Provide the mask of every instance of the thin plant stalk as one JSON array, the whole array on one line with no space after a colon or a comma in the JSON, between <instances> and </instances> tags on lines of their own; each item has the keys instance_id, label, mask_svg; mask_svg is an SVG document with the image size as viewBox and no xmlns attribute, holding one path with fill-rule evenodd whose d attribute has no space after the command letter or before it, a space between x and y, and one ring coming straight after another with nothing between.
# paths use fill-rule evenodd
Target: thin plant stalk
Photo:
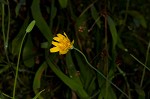
<instances>
[{"instance_id":1,"label":"thin plant stalk","mask_svg":"<svg viewBox=\"0 0 150 99\"><path fill-rule=\"evenodd\" d=\"M8 14L8 21L7 25L8 23L7 30L7 34L5 34L5 5L6 4L2 3L2 29L3 37L4 45L4 49L7 61L9 62L7 63L10 63L8 55L8 50L7 52L8 48L8 43L9 37L10 23L10 9L8 0L7 0Z\"/></svg>"},{"instance_id":2,"label":"thin plant stalk","mask_svg":"<svg viewBox=\"0 0 150 99\"><path fill-rule=\"evenodd\" d=\"M118 87L113 83L106 77L99 71L94 67L90 64L85 55L78 49L74 47L72 48L77 51L82 55L89 66L99 74L107 81L111 84L123 94L128 98L130 97L125 93Z\"/></svg>"},{"instance_id":3,"label":"thin plant stalk","mask_svg":"<svg viewBox=\"0 0 150 99\"><path fill-rule=\"evenodd\" d=\"M12 97L4 93L1 93L2 95L8 98L12 99ZM1 98L0 97L0 99L1 99Z\"/></svg>"},{"instance_id":4,"label":"thin plant stalk","mask_svg":"<svg viewBox=\"0 0 150 99\"><path fill-rule=\"evenodd\" d=\"M148 67L138 59L132 54L129 55L142 65L148 70L150 71L150 68Z\"/></svg>"},{"instance_id":5,"label":"thin plant stalk","mask_svg":"<svg viewBox=\"0 0 150 99\"><path fill-rule=\"evenodd\" d=\"M126 6L125 17L123 21L123 25L122 26L118 33L121 33L125 27L128 14L129 13L127 13L129 8L129 4L130 2L129 1L131 0L127 0Z\"/></svg>"},{"instance_id":6,"label":"thin plant stalk","mask_svg":"<svg viewBox=\"0 0 150 99\"><path fill-rule=\"evenodd\" d=\"M18 57L16 70L15 79L13 91L13 98L11 99L15 99L15 95L17 82L18 74L19 68L20 58L23 44L25 38L27 34L27 31L23 37L20 47Z\"/></svg>"},{"instance_id":7,"label":"thin plant stalk","mask_svg":"<svg viewBox=\"0 0 150 99\"><path fill-rule=\"evenodd\" d=\"M104 44L105 44L104 49L106 52L105 61L104 66L104 70L107 76L106 79L108 79L108 33L107 29L108 23L107 25L108 21L107 9L106 4L107 6L107 1L105 0L105 5L104 12L105 10L105 15L103 15L103 16L105 20L104 24L105 26L104 25L105 29L105 33ZM108 97L108 88L109 84L110 83L106 82L106 86L105 90L106 88L105 98L107 99Z\"/></svg>"},{"instance_id":8,"label":"thin plant stalk","mask_svg":"<svg viewBox=\"0 0 150 99\"><path fill-rule=\"evenodd\" d=\"M121 70L119 66L116 66L118 70L120 73L121 75L122 73L122 77L123 76L125 81L127 85L128 90L127 90L129 98L130 99L131 99L131 98L130 85L129 85L125 72Z\"/></svg>"},{"instance_id":9,"label":"thin plant stalk","mask_svg":"<svg viewBox=\"0 0 150 99\"><path fill-rule=\"evenodd\" d=\"M8 44L9 39L9 35L10 25L10 10L9 1L7 0L8 14L8 23L7 28L6 41L4 46L5 46L6 57L8 62L10 63L8 55L8 48L9 42Z\"/></svg>"},{"instance_id":10,"label":"thin plant stalk","mask_svg":"<svg viewBox=\"0 0 150 99\"><path fill-rule=\"evenodd\" d=\"M15 95L17 82L18 74L19 68L20 58L23 44L25 38L27 34L27 33L31 32L31 31L33 28L35 24L35 20L33 20L28 26L26 30L26 32L22 39L19 51L17 63L16 71L14 84L13 93L13 98L11 99L15 99Z\"/></svg>"},{"instance_id":11,"label":"thin plant stalk","mask_svg":"<svg viewBox=\"0 0 150 99\"><path fill-rule=\"evenodd\" d=\"M148 58L149 54L150 46L150 41L147 48L146 57L145 64L143 65L147 65ZM146 67L144 67L143 70L142 76L140 84L140 87L142 87L145 74Z\"/></svg>"},{"instance_id":12,"label":"thin plant stalk","mask_svg":"<svg viewBox=\"0 0 150 99\"><path fill-rule=\"evenodd\" d=\"M5 39L5 28L4 24L5 16L5 8L3 2L2 4L2 30L4 43L4 45L6 40Z\"/></svg>"}]
</instances>

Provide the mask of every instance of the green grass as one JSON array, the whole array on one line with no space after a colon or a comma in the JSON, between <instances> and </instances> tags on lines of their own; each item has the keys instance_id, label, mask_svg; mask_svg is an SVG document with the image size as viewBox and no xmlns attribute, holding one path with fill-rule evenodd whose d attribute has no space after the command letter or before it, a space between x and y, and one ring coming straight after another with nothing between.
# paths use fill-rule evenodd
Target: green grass
<instances>
[{"instance_id":1,"label":"green grass","mask_svg":"<svg viewBox=\"0 0 150 99\"><path fill-rule=\"evenodd\" d=\"M117 0L94 0L77 0L79 1L71 0L32 0L34 1L21 0L17 2L13 0L2 0L0 3L0 25L1 29L0 38L0 99L42 99L72 99L70 98L79 99L150 99L150 82L149 78L150 74L150 29L148 28L150 21L150 8L149 1ZM75 49L70 50L66 55L60 55L57 53L50 53L49 49L53 47L51 43L54 37L58 33L62 33L65 32L71 41L74 40L74 45Z\"/></svg>"}]
</instances>

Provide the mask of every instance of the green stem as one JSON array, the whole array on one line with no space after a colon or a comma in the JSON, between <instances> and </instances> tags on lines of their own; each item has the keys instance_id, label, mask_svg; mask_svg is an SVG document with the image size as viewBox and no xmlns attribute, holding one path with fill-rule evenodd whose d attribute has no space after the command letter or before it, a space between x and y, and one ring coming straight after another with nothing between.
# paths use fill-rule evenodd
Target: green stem
<instances>
[{"instance_id":1,"label":"green stem","mask_svg":"<svg viewBox=\"0 0 150 99\"><path fill-rule=\"evenodd\" d=\"M5 48L6 56L8 63L10 63L8 55L8 44L9 36L10 24L10 12L9 1L7 0L8 8L8 22L7 31L5 44Z\"/></svg>"},{"instance_id":2,"label":"green stem","mask_svg":"<svg viewBox=\"0 0 150 99\"><path fill-rule=\"evenodd\" d=\"M122 27L121 28L118 33L121 33L125 27L128 14L129 4L129 0L127 0L126 6L125 17L123 21Z\"/></svg>"},{"instance_id":3,"label":"green stem","mask_svg":"<svg viewBox=\"0 0 150 99\"><path fill-rule=\"evenodd\" d=\"M12 97L4 93L1 93L2 95L8 98L12 99ZM1 98L0 97L0 99L1 99Z\"/></svg>"},{"instance_id":4,"label":"green stem","mask_svg":"<svg viewBox=\"0 0 150 99\"><path fill-rule=\"evenodd\" d=\"M2 2L2 30L4 43L5 45L5 31L4 22L5 18L4 20L5 12L4 4Z\"/></svg>"},{"instance_id":5,"label":"green stem","mask_svg":"<svg viewBox=\"0 0 150 99\"><path fill-rule=\"evenodd\" d=\"M5 5L6 4L2 3L2 29L3 37L4 45L4 49L7 61L9 62L7 63L10 63L8 55L8 50L7 52L8 46L9 33L10 25L10 11L9 4L8 0L7 0L8 10L8 22L7 33L5 36Z\"/></svg>"},{"instance_id":6,"label":"green stem","mask_svg":"<svg viewBox=\"0 0 150 99\"><path fill-rule=\"evenodd\" d=\"M150 68L149 68L139 60L133 55L131 54L129 55L142 65L148 70L150 71Z\"/></svg>"},{"instance_id":7,"label":"green stem","mask_svg":"<svg viewBox=\"0 0 150 99\"><path fill-rule=\"evenodd\" d=\"M143 65L147 65L148 58L149 54L150 46L150 41L147 48L146 57L145 64ZM140 87L142 87L145 74L146 67L144 67L143 70L142 76L140 84Z\"/></svg>"},{"instance_id":8,"label":"green stem","mask_svg":"<svg viewBox=\"0 0 150 99\"><path fill-rule=\"evenodd\" d=\"M21 53L22 48L24 40L27 34L27 32L26 32L22 40L19 51L18 57L16 70L15 79L13 91L13 98L11 99L15 99L15 95L17 82L18 74L19 69L19 65Z\"/></svg>"},{"instance_id":9,"label":"green stem","mask_svg":"<svg viewBox=\"0 0 150 99\"><path fill-rule=\"evenodd\" d=\"M27 33L31 32L31 31L33 28L35 24L35 20L33 20L28 26L26 30L26 32L23 37L21 42L19 51L18 56L17 65L16 70L15 79L13 91L13 98L11 99L15 99L15 95L17 82L18 75L19 67L20 58L23 44L25 38L27 34Z\"/></svg>"},{"instance_id":10,"label":"green stem","mask_svg":"<svg viewBox=\"0 0 150 99\"><path fill-rule=\"evenodd\" d=\"M93 4L97 2L97 0L94 1L82 12L79 17L80 17L89 9L93 6Z\"/></svg>"},{"instance_id":11,"label":"green stem","mask_svg":"<svg viewBox=\"0 0 150 99\"><path fill-rule=\"evenodd\" d=\"M99 74L107 81L111 84L123 94L128 98L130 97L125 93L118 87L113 83L106 77L99 71L94 67L90 64L86 57L81 51L74 47L72 48L74 49L80 53L84 58L88 65Z\"/></svg>"},{"instance_id":12,"label":"green stem","mask_svg":"<svg viewBox=\"0 0 150 99\"><path fill-rule=\"evenodd\" d=\"M129 85L125 72L121 70L119 66L116 66L118 70L122 75L124 78L127 85L127 89L129 90L127 90L129 97L129 99L131 99L131 98L130 85Z\"/></svg>"}]
</instances>

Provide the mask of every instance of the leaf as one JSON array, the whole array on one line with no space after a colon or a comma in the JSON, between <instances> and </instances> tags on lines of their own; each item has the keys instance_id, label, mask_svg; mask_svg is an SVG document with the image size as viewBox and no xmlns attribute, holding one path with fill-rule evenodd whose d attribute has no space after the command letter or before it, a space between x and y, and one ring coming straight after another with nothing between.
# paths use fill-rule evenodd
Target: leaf
<instances>
[{"instance_id":1,"label":"leaf","mask_svg":"<svg viewBox=\"0 0 150 99\"><path fill-rule=\"evenodd\" d=\"M31 8L32 15L35 21L36 21L36 25L40 30L43 35L47 40L50 44L51 46L52 36L53 38L52 33L49 27L43 17L40 10L40 0L33 0Z\"/></svg>"},{"instance_id":2,"label":"leaf","mask_svg":"<svg viewBox=\"0 0 150 99\"><path fill-rule=\"evenodd\" d=\"M108 92L107 93L107 97L106 94L106 87L105 89L106 86L102 88L100 94L99 93L98 99L117 99L117 97L111 86L109 86L107 90Z\"/></svg>"},{"instance_id":3,"label":"leaf","mask_svg":"<svg viewBox=\"0 0 150 99\"><path fill-rule=\"evenodd\" d=\"M4 65L4 66L0 68L0 74L1 74L9 69L11 67L8 65Z\"/></svg>"},{"instance_id":4,"label":"leaf","mask_svg":"<svg viewBox=\"0 0 150 99\"><path fill-rule=\"evenodd\" d=\"M66 62L68 71L70 78L71 78L77 82L78 82L79 85L83 86L81 82L77 71L74 64L72 59L71 54L69 51L66 55Z\"/></svg>"},{"instance_id":5,"label":"leaf","mask_svg":"<svg viewBox=\"0 0 150 99\"><path fill-rule=\"evenodd\" d=\"M4 0L0 0L0 3L5 4L9 4Z\"/></svg>"},{"instance_id":6,"label":"leaf","mask_svg":"<svg viewBox=\"0 0 150 99\"><path fill-rule=\"evenodd\" d=\"M109 15L108 17L108 23L110 31L112 36L113 44L113 48L114 50L117 43L118 37L117 32L114 21L112 19Z\"/></svg>"},{"instance_id":7,"label":"leaf","mask_svg":"<svg viewBox=\"0 0 150 99\"><path fill-rule=\"evenodd\" d=\"M60 4L62 8L66 8L67 6L68 0L59 0L59 4Z\"/></svg>"},{"instance_id":8,"label":"leaf","mask_svg":"<svg viewBox=\"0 0 150 99\"><path fill-rule=\"evenodd\" d=\"M91 12L92 16L96 23L99 28L101 28L101 25L100 18L96 9L93 5L91 8Z\"/></svg>"},{"instance_id":9,"label":"leaf","mask_svg":"<svg viewBox=\"0 0 150 99\"><path fill-rule=\"evenodd\" d=\"M85 59L84 61L82 57L80 54L76 53L75 54L75 58L76 56L77 63L79 67L81 77L80 75L80 77L84 86L85 90L87 91L89 95L92 95L94 90L96 89L96 86L94 80L95 82L96 77L94 76L96 76L93 71L93 69L92 71L90 67L89 69L89 66L85 63Z\"/></svg>"},{"instance_id":10,"label":"leaf","mask_svg":"<svg viewBox=\"0 0 150 99\"><path fill-rule=\"evenodd\" d=\"M42 90L36 94L36 96L32 99L37 99L44 90L45 92L45 89Z\"/></svg>"},{"instance_id":11,"label":"leaf","mask_svg":"<svg viewBox=\"0 0 150 99\"><path fill-rule=\"evenodd\" d=\"M41 43L41 48L45 48L43 49L49 48L49 43L48 42L45 42Z\"/></svg>"},{"instance_id":12,"label":"leaf","mask_svg":"<svg viewBox=\"0 0 150 99\"><path fill-rule=\"evenodd\" d=\"M35 62L34 59L35 59L34 55L35 57L36 50L34 48L33 41L32 43L31 35L28 35L28 37L23 48L23 54L22 55L23 61L25 65L25 66L29 67L33 67Z\"/></svg>"},{"instance_id":13,"label":"leaf","mask_svg":"<svg viewBox=\"0 0 150 99\"><path fill-rule=\"evenodd\" d=\"M45 61L40 67L36 73L34 78L33 85L33 89L35 94L39 93L38 89L40 88L40 84L42 75L44 71L47 67L47 65ZM41 99L43 99L43 97L39 96L37 96Z\"/></svg>"},{"instance_id":14,"label":"leaf","mask_svg":"<svg viewBox=\"0 0 150 99\"><path fill-rule=\"evenodd\" d=\"M68 9L70 13L70 15L72 19L72 20L76 20L77 18L77 17L74 10L73 6L74 4L73 5L70 1L68 5L69 6Z\"/></svg>"},{"instance_id":15,"label":"leaf","mask_svg":"<svg viewBox=\"0 0 150 99\"><path fill-rule=\"evenodd\" d=\"M26 30L27 33L31 32L31 31L33 28L35 24L35 20L33 20L28 26Z\"/></svg>"},{"instance_id":16,"label":"leaf","mask_svg":"<svg viewBox=\"0 0 150 99\"><path fill-rule=\"evenodd\" d=\"M144 16L137 11L133 10L129 10L128 12L127 10L127 13L137 20L138 20L141 25L145 28L147 28L146 20L145 20Z\"/></svg>"},{"instance_id":17,"label":"leaf","mask_svg":"<svg viewBox=\"0 0 150 99\"><path fill-rule=\"evenodd\" d=\"M20 11L22 5L25 4L25 0L19 0L15 9L16 18L19 14L19 10Z\"/></svg>"},{"instance_id":18,"label":"leaf","mask_svg":"<svg viewBox=\"0 0 150 99\"><path fill-rule=\"evenodd\" d=\"M21 4L17 4L16 8L15 9L16 18L19 14L19 11L21 7Z\"/></svg>"},{"instance_id":19,"label":"leaf","mask_svg":"<svg viewBox=\"0 0 150 99\"><path fill-rule=\"evenodd\" d=\"M19 55L18 54L20 48L21 42L23 38L23 37L25 34L26 27L28 26L29 21L29 17L27 17L25 21L24 22L24 23L21 28L17 36L13 39L12 44L12 52L13 56Z\"/></svg>"},{"instance_id":20,"label":"leaf","mask_svg":"<svg viewBox=\"0 0 150 99\"><path fill-rule=\"evenodd\" d=\"M135 89L138 95L139 95L138 99L145 99L145 93L143 89L137 84L135 82L134 86L135 84Z\"/></svg>"},{"instance_id":21,"label":"leaf","mask_svg":"<svg viewBox=\"0 0 150 99\"><path fill-rule=\"evenodd\" d=\"M124 45L119 37L118 36L117 45L120 49L121 49L125 51L127 51L126 47Z\"/></svg>"},{"instance_id":22,"label":"leaf","mask_svg":"<svg viewBox=\"0 0 150 99\"><path fill-rule=\"evenodd\" d=\"M78 85L78 82L74 80L71 78L70 78L67 76L61 71L59 70L61 69L56 68L56 66L51 62L50 58L46 58L47 63L55 74L69 87L74 91L81 97L79 98L85 98L85 99L89 98L89 97L85 90L84 91L83 85L82 87L79 83Z\"/></svg>"},{"instance_id":23,"label":"leaf","mask_svg":"<svg viewBox=\"0 0 150 99\"><path fill-rule=\"evenodd\" d=\"M76 19L76 24L75 25L76 31L82 30L81 31L79 31L83 33L79 33L85 40L88 34L88 30L86 20L87 22L87 14L86 13L80 16Z\"/></svg>"},{"instance_id":24,"label":"leaf","mask_svg":"<svg viewBox=\"0 0 150 99\"><path fill-rule=\"evenodd\" d=\"M55 6L55 0L52 0L51 7L51 11L50 24L50 29L52 29L53 21L55 17L57 12L57 8Z\"/></svg>"}]
</instances>

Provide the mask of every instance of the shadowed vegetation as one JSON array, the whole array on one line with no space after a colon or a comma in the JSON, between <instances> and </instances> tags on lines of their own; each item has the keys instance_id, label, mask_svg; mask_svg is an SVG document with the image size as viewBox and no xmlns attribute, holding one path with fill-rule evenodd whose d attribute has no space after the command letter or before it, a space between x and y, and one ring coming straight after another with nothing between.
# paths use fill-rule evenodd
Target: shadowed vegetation
<instances>
[{"instance_id":1,"label":"shadowed vegetation","mask_svg":"<svg viewBox=\"0 0 150 99\"><path fill-rule=\"evenodd\" d=\"M34 98L45 99L149 99L150 97L150 53L150 0L99 0L26 0L0 0L0 42L0 99L30 99ZM65 55L59 55L59 53L51 53L50 48L54 47L52 43L53 37L56 37L58 33L62 34L65 32L69 39L74 42L74 49L70 50Z\"/></svg>"}]
</instances>

